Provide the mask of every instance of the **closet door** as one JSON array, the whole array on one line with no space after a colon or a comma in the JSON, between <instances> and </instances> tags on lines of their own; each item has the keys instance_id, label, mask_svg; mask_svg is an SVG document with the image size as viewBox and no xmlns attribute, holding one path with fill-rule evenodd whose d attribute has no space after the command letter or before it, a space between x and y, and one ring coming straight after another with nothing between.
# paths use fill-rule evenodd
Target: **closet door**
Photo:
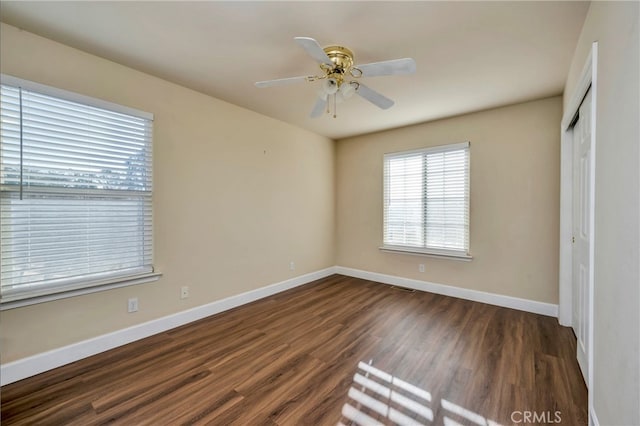
<instances>
[{"instance_id":1,"label":"closet door","mask_svg":"<svg viewBox=\"0 0 640 426\"><path fill-rule=\"evenodd\" d=\"M592 199L593 187L591 156L591 92L589 89L579 109L579 116L574 126L573 149L573 281L573 326L577 339L577 357L585 382L588 383L588 349L589 329L592 321L590 310L590 288L592 281L592 270L590 262L591 240L593 236Z\"/></svg>"}]
</instances>

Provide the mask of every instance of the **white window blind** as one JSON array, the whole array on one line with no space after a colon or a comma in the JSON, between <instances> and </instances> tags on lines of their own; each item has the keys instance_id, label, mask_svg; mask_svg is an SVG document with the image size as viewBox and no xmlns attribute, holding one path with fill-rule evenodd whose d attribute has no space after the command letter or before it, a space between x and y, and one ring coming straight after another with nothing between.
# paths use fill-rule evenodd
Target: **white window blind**
<instances>
[{"instance_id":1,"label":"white window blind","mask_svg":"<svg viewBox=\"0 0 640 426\"><path fill-rule=\"evenodd\" d=\"M141 276L152 272L152 120L144 112L139 116L94 106L26 88L19 84L5 84L7 79L3 78L0 95L0 233L1 301L6 302L101 285L108 281ZM51 89L56 95L63 92Z\"/></svg>"},{"instance_id":2,"label":"white window blind","mask_svg":"<svg viewBox=\"0 0 640 426\"><path fill-rule=\"evenodd\" d=\"M386 154L384 158L384 223L383 248L438 254L468 256L469 248L469 142L414 151Z\"/></svg>"}]
</instances>

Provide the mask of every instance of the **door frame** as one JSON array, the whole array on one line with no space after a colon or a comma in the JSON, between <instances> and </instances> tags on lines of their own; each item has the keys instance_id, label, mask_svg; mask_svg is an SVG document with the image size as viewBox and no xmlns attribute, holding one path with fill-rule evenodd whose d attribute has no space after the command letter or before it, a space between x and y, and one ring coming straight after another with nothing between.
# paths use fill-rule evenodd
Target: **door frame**
<instances>
[{"instance_id":1,"label":"door frame","mask_svg":"<svg viewBox=\"0 0 640 426\"><path fill-rule=\"evenodd\" d=\"M564 111L561 126L561 161L560 194L559 291L559 304L558 319L560 324L564 326L571 326L573 315L572 309L573 296L572 292L573 270L572 242L573 230L573 210L572 206L573 194L573 131L572 127L582 101L590 89L592 98L591 113L590 187L589 224L590 237L589 248L589 277L588 288L589 298L588 315L589 319L587 328L588 342L587 353L588 371L587 377L588 397L589 425L593 424L593 349L594 295L594 277L595 203L596 142L598 43L593 42L576 86Z\"/></svg>"}]
</instances>

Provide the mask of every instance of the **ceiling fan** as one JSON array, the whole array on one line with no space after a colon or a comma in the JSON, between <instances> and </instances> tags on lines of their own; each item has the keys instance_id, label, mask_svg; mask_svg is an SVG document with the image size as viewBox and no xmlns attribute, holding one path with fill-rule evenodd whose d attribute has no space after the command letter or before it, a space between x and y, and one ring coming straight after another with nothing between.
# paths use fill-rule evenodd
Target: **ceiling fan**
<instances>
[{"instance_id":1,"label":"ceiling fan","mask_svg":"<svg viewBox=\"0 0 640 426\"><path fill-rule=\"evenodd\" d=\"M312 58L318 62L322 72L318 75L293 77L256 82L255 85L260 88L284 85L305 81L310 82L322 80L322 85L318 94L318 98L310 114L312 118L319 117L325 111L330 113L330 103L333 103L333 117L336 118L336 104L351 97L355 93L382 109L387 109L394 105L394 101L363 84L358 80L363 77L370 77L403 74L413 74L416 70L416 64L413 58L396 59L359 65L354 65L354 56L352 51L346 47L334 45L322 48L314 38L304 37L295 37L294 39Z\"/></svg>"}]
</instances>

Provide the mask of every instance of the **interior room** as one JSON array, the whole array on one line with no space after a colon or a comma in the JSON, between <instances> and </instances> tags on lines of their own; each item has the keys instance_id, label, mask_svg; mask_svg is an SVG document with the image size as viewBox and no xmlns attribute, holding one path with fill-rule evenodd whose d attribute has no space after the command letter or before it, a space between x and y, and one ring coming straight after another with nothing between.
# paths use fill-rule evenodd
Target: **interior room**
<instances>
[{"instance_id":1,"label":"interior room","mask_svg":"<svg viewBox=\"0 0 640 426\"><path fill-rule=\"evenodd\" d=\"M640 3L635 1L379 2L232 2L28 2L0 1L0 242L0 407L2 424L75 424L480 425L539 424L640 425Z\"/></svg>"}]
</instances>

